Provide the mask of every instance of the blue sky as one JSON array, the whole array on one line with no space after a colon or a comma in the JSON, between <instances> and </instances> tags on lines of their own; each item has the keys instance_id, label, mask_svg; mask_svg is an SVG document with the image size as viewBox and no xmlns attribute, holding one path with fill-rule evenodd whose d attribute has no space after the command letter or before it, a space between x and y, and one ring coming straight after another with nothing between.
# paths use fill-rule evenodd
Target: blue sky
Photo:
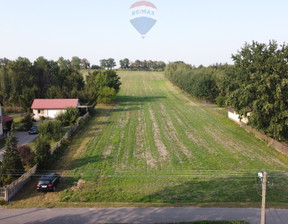
<instances>
[{"instance_id":1,"label":"blue sky","mask_svg":"<svg viewBox=\"0 0 288 224\"><path fill-rule=\"evenodd\" d=\"M127 57L133 61L137 59L144 60L162 60L167 63L172 61L181 60L194 65L210 65L216 63L232 63L231 55L236 53L245 43L254 40L267 43L274 38L280 45L288 40L288 1L282 0L196 0L179 0L175 1L159 0L151 0L157 7L157 23L148 33L144 39L132 26L129 21L129 7L137 1L124 0L16 0L0 0L0 19L1 23L0 44L0 58L6 57L10 59L15 59L20 56L28 58L32 61L41 56L50 59L56 60L61 56L70 59L74 56L87 59L93 64L99 64L100 59L113 57L119 65L119 60Z\"/></svg>"}]
</instances>

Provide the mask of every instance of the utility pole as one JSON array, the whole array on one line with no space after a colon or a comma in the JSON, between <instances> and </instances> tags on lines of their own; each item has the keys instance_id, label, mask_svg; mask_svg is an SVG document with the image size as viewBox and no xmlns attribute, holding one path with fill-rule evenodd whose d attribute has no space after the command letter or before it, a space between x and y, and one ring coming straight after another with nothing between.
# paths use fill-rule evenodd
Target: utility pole
<instances>
[{"instance_id":1,"label":"utility pole","mask_svg":"<svg viewBox=\"0 0 288 224\"><path fill-rule=\"evenodd\" d=\"M266 220L265 221L266 215L265 216L266 202L266 190L267 178L267 174L264 170L263 174L262 187L262 200L261 215L261 224L265 224Z\"/></svg>"}]
</instances>

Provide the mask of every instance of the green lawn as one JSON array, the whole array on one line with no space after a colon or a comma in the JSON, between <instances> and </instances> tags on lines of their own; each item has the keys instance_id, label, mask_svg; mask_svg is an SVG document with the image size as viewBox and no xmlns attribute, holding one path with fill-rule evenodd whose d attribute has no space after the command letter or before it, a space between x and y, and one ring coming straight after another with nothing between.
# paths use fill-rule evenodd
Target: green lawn
<instances>
[{"instance_id":1,"label":"green lawn","mask_svg":"<svg viewBox=\"0 0 288 224\"><path fill-rule=\"evenodd\" d=\"M117 99L118 105L109 111L104 125L101 126L101 131L90 140L85 149L73 163L68 184L74 185L80 178L81 190L69 188L64 191L61 196L61 201L106 202L138 202L161 203L185 203L260 202L261 198L258 193L260 189L260 184L256 174L259 170L266 169L270 174L270 179L274 181L274 185L268 186L268 202L288 202L288 194L280 194L284 187L280 184L286 184L287 157L268 147L235 124L220 113L208 107L195 103L165 80L163 73L141 72L119 72L123 85Z\"/></svg>"},{"instance_id":2,"label":"green lawn","mask_svg":"<svg viewBox=\"0 0 288 224\"><path fill-rule=\"evenodd\" d=\"M13 118L14 123L20 123L21 119L23 119L22 113L17 113L15 114L8 114L9 116Z\"/></svg>"}]
</instances>

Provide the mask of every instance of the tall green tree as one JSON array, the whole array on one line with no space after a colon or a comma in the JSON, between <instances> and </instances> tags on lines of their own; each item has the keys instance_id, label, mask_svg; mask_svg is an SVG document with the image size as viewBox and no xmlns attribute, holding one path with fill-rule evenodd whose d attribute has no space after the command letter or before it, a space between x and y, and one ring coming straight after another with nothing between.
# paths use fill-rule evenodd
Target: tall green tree
<instances>
[{"instance_id":1,"label":"tall green tree","mask_svg":"<svg viewBox=\"0 0 288 224\"><path fill-rule=\"evenodd\" d=\"M114 88L117 94L119 92L121 84L120 79L120 78L115 71L111 70L107 70L105 71L95 71L93 74L95 75L94 82L94 87L98 90L102 89L103 87L107 87Z\"/></svg>"},{"instance_id":2,"label":"tall green tree","mask_svg":"<svg viewBox=\"0 0 288 224\"><path fill-rule=\"evenodd\" d=\"M112 58L108 58L107 61L107 68L109 69L113 69L116 65L116 63L114 59Z\"/></svg>"},{"instance_id":3,"label":"tall green tree","mask_svg":"<svg viewBox=\"0 0 288 224\"><path fill-rule=\"evenodd\" d=\"M68 59L64 59L63 57L59 57L58 61L57 62L58 66L62 69L68 68L71 67L71 61Z\"/></svg>"},{"instance_id":4,"label":"tall green tree","mask_svg":"<svg viewBox=\"0 0 288 224\"><path fill-rule=\"evenodd\" d=\"M102 69L106 69L108 64L108 63L106 59L102 59L98 62L100 62L100 65Z\"/></svg>"},{"instance_id":5,"label":"tall green tree","mask_svg":"<svg viewBox=\"0 0 288 224\"><path fill-rule=\"evenodd\" d=\"M121 68L124 69L128 69L130 66L130 62L128 58L126 58L124 59L119 61L120 65Z\"/></svg>"},{"instance_id":6,"label":"tall green tree","mask_svg":"<svg viewBox=\"0 0 288 224\"><path fill-rule=\"evenodd\" d=\"M10 97L10 93L12 92L11 79L8 74L7 67L8 66L4 66L0 67L0 98L3 102L7 103Z\"/></svg>"},{"instance_id":7,"label":"tall green tree","mask_svg":"<svg viewBox=\"0 0 288 224\"><path fill-rule=\"evenodd\" d=\"M4 57L5 58L0 58L0 67L3 66L7 65L10 60Z\"/></svg>"},{"instance_id":8,"label":"tall green tree","mask_svg":"<svg viewBox=\"0 0 288 224\"><path fill-rule=\"evenodd\" d=\"M47 90L52 86L61 84L61 80L59 80L58 76L60 68L57 62L51 61L49 61L43 57L39 57L34 61L33 66L33 75L35 78L35 87L38 87L40 92L35 92L35 97L41 98L45 98ZM29 88L31 87L30 85Z\"/></svg>"},{"instance_id":9,"label":"tall green tree","mask_svg":"<svg viewBox=\"0 0 288 224\"><path fill-rule=\"evenodd\" d=\"M254 42L251 45L246 43L242 49L236 54L232 56L235 65L229 73L227 77L227 103L237 111L242 116L247 116L247 112L251 110L251 114L249 117L249 123L258 130L262 130L266 133L277 139L288 139L288 66L287 62L288 52L288 46L285 44L279 46L275 41L270 41L269 44Z\"/></svg>"},{"instance_id":10,"label":"tall green tree","mask_svg":"<svg viewBox=\"0 0 288 224\"><path fill-rule=\"evenodd\" d=\"M71 64L71 65L74 69L79 70L81 66L81 59L79 57L76 56L72 57Z\"/></svg>"},{"instance_id":11,"label":"tall green tree","mask_svg":"<svg viewBox=\"0 0 288 224\"><path fill-rule=\"evenodd\" d=\"M90 61L89 63L88 59L84 58L80 60L82 61L81 62L80 66L82 69L86 69L90 68Z\"/></svg>"},{"instance_id":12,"label":"tall green tree","mask_svg":"<svg viewBox=\"0 0 288 224\"><path fill-rule=\"evenodd\" d=\"M25 116L21 119L21 123L24 130L27 131L33 126L32 116L31 115L29 110L27 110L27 112Z\"/></svg>"},{"instance_id":13,"label":"tall green tree","mask_svg":"<svg viewBox=\"0 0 288 224\"><path fill-rule=\"evenodd\" d=\"M32 63L26 58L19 57L16 61L9 61L6 67L7 71L7 74L9 77L11 85L11 90L9 94L9 102L14 102L12 103L20 105L21 103L21 98L22 92L25 87L32 86L35 82L35 78L32 74Z\"/></svg>"},{"instance_id":14,"label":"tall green tree","mask_svg":"<svg viewBox=\"0 0 288 224\"><path fill-rule=\"evenodd\" d=\"M51 147L48 141L49 140L47 140L43 138L38 138L36 142L35 154L36 154L35 158L35 162L38 163L38 169L47 169L49 166L51 162L52 157L50 149Z\"/></svg>"},{"instance_id":15,"label":"tall green tree","mask_svg":"<svg viewBox=\"0 0 288 224\"><path fill-rule=\"evenodd\" d=\"M5 151L4 151L2 164L4 173L14 176L22 175L22 174L24 171L23 164L22 166L21 158L18 151L17 147L18 143L18 139L16 137L14 133L14 129L12 126L12 130L9 133L6 140L5 145Z\"/></svg>"}]
</instances>

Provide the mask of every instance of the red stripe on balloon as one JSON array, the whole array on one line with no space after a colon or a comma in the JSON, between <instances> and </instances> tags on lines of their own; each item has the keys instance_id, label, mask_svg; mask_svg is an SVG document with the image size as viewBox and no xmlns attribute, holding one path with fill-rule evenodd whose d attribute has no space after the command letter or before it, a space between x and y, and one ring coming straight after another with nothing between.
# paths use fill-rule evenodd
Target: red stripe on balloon
<instances>
[{"instance_id":1,"label":"red stripe on balloon","mask_svg":"<svg viewBox=\"0 0 288 224\"><path fill-rule=\"evenodd\" d=\"M141 1L134 3L130 8L130 9L133 8L141 6L146 6L151 7L157 9L157 8L153 3L146 1Z\"/></svg>"}]
</instances>

